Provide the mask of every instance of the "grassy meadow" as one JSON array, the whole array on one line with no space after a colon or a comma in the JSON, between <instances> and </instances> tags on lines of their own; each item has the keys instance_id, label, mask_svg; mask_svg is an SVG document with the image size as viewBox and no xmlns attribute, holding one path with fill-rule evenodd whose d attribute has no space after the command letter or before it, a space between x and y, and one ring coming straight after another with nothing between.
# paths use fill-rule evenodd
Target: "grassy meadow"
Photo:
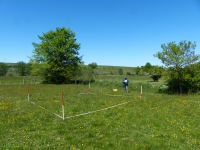
<instances>
[{"instance_id":1,"label":"grassy meadow","mask_svg":"<svg viewBox=\"0 0 200 150\"><path fill-rule=\"evenodd\" d=\"M38 84L39 79L32 77L23 79L22 77L0 77L0 149L3 150L31 150L40 149L93 150L149 150L174 150L181 149L185 150L194 149L200 149L200 102L200 95L169 95L157 92L159 88L163 83L162 79L158 82L151 82L150 78L146 76L132 76L128 77L130 81L129 89L129 93L124 93L122 86L122 82L123 76L95 76L96 82L90 84L90 94L88 94L89 85L78 84L76 85L68 85ZM62 118L62 90L64 93L65 102L64 107L64 121ZM142 99L140 98L141 84L142 86ZM28 86L30 90L29 101L28 100ZM117 88L117 92L112 90Z\"/></svg>"}]
</instances>

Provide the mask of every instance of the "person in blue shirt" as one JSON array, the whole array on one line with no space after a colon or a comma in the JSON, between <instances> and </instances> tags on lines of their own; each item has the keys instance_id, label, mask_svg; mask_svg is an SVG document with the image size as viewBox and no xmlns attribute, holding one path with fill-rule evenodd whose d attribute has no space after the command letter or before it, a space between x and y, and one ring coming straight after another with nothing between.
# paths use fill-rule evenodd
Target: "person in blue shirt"
<instances>
[{"instance_id":1,"label":"person in blue shirt","mask_svg":"<svg viewBox=\"0 0 200 150\"><path fill-rule=\"evenodd\" d=\"M129 80L125 77L123 81L124 92L128 92L128 88Z\"/></svg>"}]
</instances>

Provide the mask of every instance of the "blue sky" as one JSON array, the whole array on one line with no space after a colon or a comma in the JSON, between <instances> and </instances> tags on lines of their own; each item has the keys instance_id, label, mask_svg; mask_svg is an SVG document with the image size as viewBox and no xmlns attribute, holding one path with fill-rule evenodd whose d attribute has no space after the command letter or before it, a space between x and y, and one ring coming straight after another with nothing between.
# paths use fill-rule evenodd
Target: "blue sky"
<instances>
[{"instance_id":1,"label":"blue sky","mask_svg":"<svg viewBox=\"0 0 200 150\"><path fill-rule=\"evenodd\" d=\"M178 43L183 40L196 42L196 54L200 54L200 0L0 0L0 62L13 62L15 63L20 61L29 62L29 57L32 57L33 47L32 42L40 43L38 36L51 30L54 30L58 27L64 27L69 28L76 33L77 42L81 44L80 55L83 55L83 60L86 65L95 61L97 65L120 66L126 66L130 67L143 66L148 62L154 65L163 65L159 59L152 55L162 50L160 44L166 44L172 41Z\"/></svg>"}]
</instances>

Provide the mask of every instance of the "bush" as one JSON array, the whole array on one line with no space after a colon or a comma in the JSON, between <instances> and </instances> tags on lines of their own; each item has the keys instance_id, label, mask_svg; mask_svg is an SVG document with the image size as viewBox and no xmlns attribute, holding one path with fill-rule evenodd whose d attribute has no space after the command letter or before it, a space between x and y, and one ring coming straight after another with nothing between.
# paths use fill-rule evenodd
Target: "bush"
<instances>
[{"instance_id":1,"label":"bush","mask_svg":"<svg viewBox=\"0 0 200 150\"><path fill-rule=\"evenodd\" d=\"M131 73L129 72L127 72L127 75L131 75Z\"/></svg>"},{"instance_id":2,"label":"bush","mask_svg":"<svg viewBox=\"0 0 200 150\"><path fill-rule=\"evenodd\" d=\"M161 77L161 75L152 75L151 78L152 78L154 82L158 82L158 81Z\"/></svg>"}]
</instances>

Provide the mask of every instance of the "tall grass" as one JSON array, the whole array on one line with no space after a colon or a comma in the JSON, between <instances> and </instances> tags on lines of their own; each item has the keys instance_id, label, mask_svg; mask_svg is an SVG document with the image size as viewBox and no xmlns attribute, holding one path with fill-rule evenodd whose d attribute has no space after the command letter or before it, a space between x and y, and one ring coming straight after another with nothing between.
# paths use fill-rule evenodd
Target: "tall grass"
<instances>
[{"instance_id":1,"label":"tall grass","mask_svg":"<svg viewBox=\"0 0 200 150\"><path fill-rule=\"evenodd\" d=\"M28 102L27 93L27 85L0 85L0 149L60 149L82 150L105 149L113 149L117 150L126 149L153 149L151 150L160 149L200 149L200 130L199 125L200 108L199 95L167 95L157 93L160 82L158 83L149 82L144 79L140 80L138 76L138 80L130 79L130 86L129 84L130 93L124 93L121 84L121 80L117 82L105 81L96 82L91 84L90 94L88 94L88 85L44 85L40 84L34 85L29 85L30 89L30 101L37 105ZM63 120L52 113L62 115L62 110L61 101L62 97L61 92L64 91L65 97L65 117L72 116L89 112L94 112L76 117L70 117ZM142 85L143 89L142 102L140 99L140 87ZM123 103L127 101L127 104L120 105L109 109L103 109ZM113 88L118 88L117 92L112 91Z\"/></svg>"}]
</instances>

